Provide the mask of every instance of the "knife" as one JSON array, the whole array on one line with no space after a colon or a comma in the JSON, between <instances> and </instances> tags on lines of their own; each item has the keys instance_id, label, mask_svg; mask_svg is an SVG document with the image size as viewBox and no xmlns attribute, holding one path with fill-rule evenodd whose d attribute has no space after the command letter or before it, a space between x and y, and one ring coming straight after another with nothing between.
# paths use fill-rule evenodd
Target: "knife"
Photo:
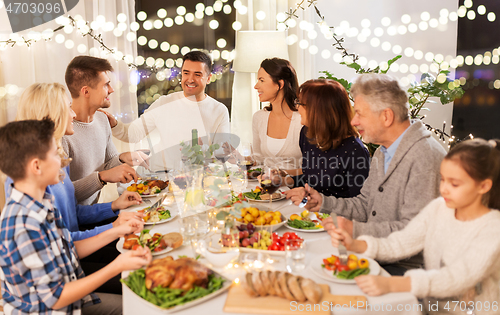
<instances>
[{"instance_id":1,"label":"knife","mask_svg":"<svg viewBox=\"0 0 500 315\"><path fill-rule=\"evenodd\" d=\"M150 212L155 211L163 202L167 195L168 194L163 194L150 208L144 211L144 214L146 214Z\"/></svg>"},{"instance_id":2,"label":"knife","mask_svg":"<svg viewBox=\"0 0 500 315\"><path fill-rule=\"evenodd\" d=\"M338 248L339 254L339 258L340 262L342 265L346 265L347 263L348 257L346 248L340 241ZM337 215L336 213L332 212L330 215L336 228L338 228Z\"/></svg>"}]
</instances>

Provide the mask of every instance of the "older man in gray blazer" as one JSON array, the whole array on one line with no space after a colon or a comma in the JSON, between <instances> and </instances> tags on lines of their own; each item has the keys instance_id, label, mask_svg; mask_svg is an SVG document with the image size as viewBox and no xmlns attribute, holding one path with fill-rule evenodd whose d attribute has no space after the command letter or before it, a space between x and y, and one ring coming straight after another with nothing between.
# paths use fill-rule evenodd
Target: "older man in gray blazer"
<instances>
[{"instance_id":1,"label":"older man in gray blazer","mask_svg":"<svg viewBox=\"0 0 500 315\"><path fill-rule=\"evenodd\" d=\"M440 164L446 152L420 121L410 121L408 111L407 95L401 88L396 79L384 74L362 74L352 87L351 93L354 98L355 115L351 123L356 127L365 142L381 145L376 151L371 162L369 174L358 196L351 198L338 198L324 196L307 185L306 188L296 188L288 193L287 197L298 204L304 196L309 195L308 209L327 213L334 212L343 217L338 218L338 225L355 237L362 235L369 235L377 237L385 237L395 231L403 229L412 218L416 216L423 207L433 199L439 196ZM423 262L422 255L420 254L405 260L382 265L392 275L402 275L408 269L421 267Z\"/></svg>"}]
</instances>

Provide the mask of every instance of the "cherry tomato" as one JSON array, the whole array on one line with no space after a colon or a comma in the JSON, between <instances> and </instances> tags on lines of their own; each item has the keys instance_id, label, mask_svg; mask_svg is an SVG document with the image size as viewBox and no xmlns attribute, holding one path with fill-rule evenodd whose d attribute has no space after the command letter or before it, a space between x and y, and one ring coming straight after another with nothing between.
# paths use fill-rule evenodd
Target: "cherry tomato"
<instances>
[{"instance_id":1,"label":"cherry tomato","mask_svg":"<svg viewBox=\"0 0 500 315\"><path fill-rule=\"evenodd\" d=\"M325 269L330 271L334 271L335 269L334 270L335 266L333 265L329 265L325 264Z\"/></svg>"},{"instance_id":2,"label":"cherry tomato","mask_svg":"<svg viewBox=\"0 0 500 315\"><path fill-rule=\"evenodd\" d=\"M358 267L358 262L353 260L349 260L347 264L347 265L351 271L352 270L359 268Z\"/></svg>"},{"instance_id":3,"label":"cherry tomato","mask_svg":"<svg viewBox=\"0 0 500 315\"><path fill-rule=\"evenodd\" d=\"M160 246L158 246L153 250L156 252L162 251L164 249Z\"/></svg>"},{"instance_id":4,"label":"cherry tomato","mask_svg":"<svg viewBox=\"0 0 500 315\"><path fill-rule=\"evenodd\" d=\"M337 271L348 271L350 270L348 266L346 265L339 264L337 268Z\"/></svg>"},{"instance_id":5,"label":"cherry tomato","mask_svg":"<svg viewBox=\"0 0 500 315\"><path fill-rule=\"evenodd\" d=\"M369 261L366 259L362 258L358 260L358 264L359 268L368 268L369 264Z\"/></svg>"}]
</instances>

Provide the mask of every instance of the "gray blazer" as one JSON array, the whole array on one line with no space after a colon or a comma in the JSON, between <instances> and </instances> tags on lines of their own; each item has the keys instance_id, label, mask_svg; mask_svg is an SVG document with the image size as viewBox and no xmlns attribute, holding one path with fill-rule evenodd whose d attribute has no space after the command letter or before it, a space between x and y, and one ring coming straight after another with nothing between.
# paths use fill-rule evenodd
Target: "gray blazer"
<instances>
[{"instance_id":1,"label":"gray blazer","mask_svg":"<svg viewBox=\"0 0 500 315\"><path fill-rule=\"evenodd\" d=\"M353 221L353 237L368 235L376 237L385 237L395 231L403 229L412 218L432 200L439 196L440 170L440 164L446 152L420 121L412 121L411 125L403 137L389 166L386 173L384 173L384 155L380 148L376 150L371 162L369 175L364 184L359 195L352 198L339 198L322 196L323 200L320 212L334 212ZM422 256L408 259L410 267L419 267L422 263Z\"/></svg>"}]
</instances>

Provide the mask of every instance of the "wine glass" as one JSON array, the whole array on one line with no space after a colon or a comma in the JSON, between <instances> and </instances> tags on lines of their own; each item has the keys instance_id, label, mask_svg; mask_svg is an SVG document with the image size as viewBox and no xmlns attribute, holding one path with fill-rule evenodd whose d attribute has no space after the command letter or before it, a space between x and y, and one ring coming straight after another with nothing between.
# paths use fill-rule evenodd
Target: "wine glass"
<instances>
[{"instance_id":1,"label":"wine glass","mask_svg":"<svg viewBox=\"0 0 500 315\"><path fill-rule=\"evenodd\" d=\"M231 187L233 191L237 194L242 193L247 186L248 185L247 170L239 167L233 166L229 172L229 179L231 183Z\"/></svg>"},{"instance_id":2,"label":"wine glass","mask_svg":"<svg viewBox=\"0 0 500 315\"><path fill-rule=\"evenodd\" d=\"M269 194L270 202L270 207L272 203L272 194L278 190L282 183L282 179L280 175L280 171L279 167L275 164L271 165L264 165L263 172L259 179L260 186L262 187L263 192Z\"/></svg>"}]
</instances>

